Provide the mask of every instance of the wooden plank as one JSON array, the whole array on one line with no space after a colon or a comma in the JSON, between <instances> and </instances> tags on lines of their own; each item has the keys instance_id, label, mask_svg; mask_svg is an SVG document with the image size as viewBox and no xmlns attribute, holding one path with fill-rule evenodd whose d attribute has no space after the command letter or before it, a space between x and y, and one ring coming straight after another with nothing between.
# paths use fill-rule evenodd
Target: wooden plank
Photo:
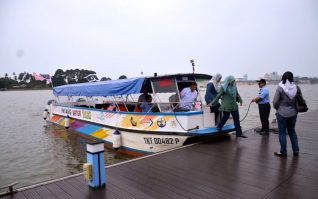
<instances>
[{"instance_id":1,"label":"wooden plank","mask_svg":"<svg viewBox=\"0 0 318 199\"><path fill-rule=\"evenodd\" d=\"M62 189L54 183L50 183L52 184L49 184L46 186L49 191L54 194L57 198L62 199L71 199L73 198L69 195Z\"/></svg>"},{"instance_id":2,"label":"wooden plank","mask_svg":"<svg viewBox=\"0 0 318 199\"><path fill-rule=\"evenodd\" d=\"M24 190L22 193L24 194L26 198L33 199L41 199L40 195L34 190L36 189L27 189L29 190Z\"/></svg>"},{"instance_id":3,"label":"wooden plank","mask_svg":"<svg viewBox=\"0 0 318 199\"><path fill-rule=\"evenodd\" d=\"M111 192L121 198L125 198L130 199L137 198L125 190L117 187L108 180L107 179L106 186L106 191ZM85 186L84 189L87 189L88 187L88 186L87 182L84 181L82 176L78 176L80 177L73 178L78 181L79 181L81 187Z\"/></svg>"},{"instance_id":4,"label":"wooden plank","mask_svg":"<svg viewBox=\"0 0 318 199\"><path fill-rule=\"evenodd\" d=\"M120 187L120 186L124 186L125 188L123 189L129 189L128 191L132 194L138 197L146 196L156 198L172 198L166 196L161 193L156 192L151 189L140 184L136 181L146 180L144 179L137 179L133 180L130 178L126 176L125 177L121 175L116 175L112 178L110 175L108 179L116 185ZM135 191L138 190L138 192ZM132 191L134 192L131 192Z\"/></svg>"},{"instance_id":5,"label":"wooden plank","mask_svg":"<svg viewBox=\"0 0 318 199\"><path fill-rule=\"evenodd\" d=\"M132 163L127 171L132 170L129 172L137 173L150 179L153 179L166 185L163 190L167 189L181 195L181 196L193 198L210 198L213 196L219 198L236 198L232 195L221 193L214 189L210 189L202 184L192 183L191 181L183 179L171 172L170 173L163 169L158 168L148 164L146 160L144 162L136 164Z\"/></svg>"},{"instance_id":6,"label":"wooden plank","mask_svg":"<svg viewBox=\"0 0 318 199\"><path fill-rule=\"evenodd\" d=\"M48 190L46 186L38 186L40 187L36 187L34 190L38 193L41 198L46 199L57 199L57 197L52 193Z\"/></svg>"},{"instance_id":7,"label":"wooden plank","mask_svg":"<svg viewBox=\"0 0 318 199\"><path fill-rule=\"evenodd\" d=\"M146 172L146 173L135 170L130 166L129 168L127 167L119 167L112 171L112 176L116 177L116 176L120 175L134 181L142 186L147 187L147 188L157 192L158 193L165 195L165 197L180 198L189 198L180 192L178 193L170 189L166 182L159 181L153 176L146 175L150 173L151 172Z\"/></svg>"},{"instance_id":8,"label":"wooden plank","mask_svg":"<svg viewBox=\"0 0 318 199\"><path fill-rule=\"evenodd\" d=\"M121 197L120 197L110 190L107 186L99 188L93 189L95 188L90 188L87 184L82 181L78 180L79 177L75 178L74 177L71 181L72 185L80 192L84 194L88 194L88 198L93 198L91 199L98 198L108 198L121 199Z\"/></svg>"},{"instance_id":9,"label":"wooden plank","mask_svg":"<svg viewBox=\"0 0 318 199\"><path fill-rule=\"evenodd\" d=\"M81 193L67 182L64 181L66 180L61 180L63 181L56 182L55 184L73 198L76 199L86 199L88 195L87 194L85 195Z\"/></svg>"}]
</instances>

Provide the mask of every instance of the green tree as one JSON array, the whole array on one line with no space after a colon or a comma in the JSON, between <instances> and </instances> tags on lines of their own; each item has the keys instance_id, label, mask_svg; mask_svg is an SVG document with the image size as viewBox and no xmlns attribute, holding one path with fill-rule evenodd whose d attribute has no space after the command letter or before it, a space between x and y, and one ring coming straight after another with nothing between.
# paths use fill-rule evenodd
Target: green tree
<instances>
[{"instance_id":1,"label":"green tree","mask_svg":"<svg viewBox=\"0 0 318 199\"><path fill-rule=\"evenodd\" d=\"M65 85L66 83L64 77L65 75L63 70L61 69L57 69L54 75L53 77L52 75L52 83L54 86L58 86Z\"/></svg>"},{"instance_id":2,"label":"green tree","mask_svg":"<svg viewBox=\"0 0 318 199\"><path fill-rule=\"evenodd\" d=\"M18 80L23 81L24 73L19 73L18 78Z\"/></svg>"},{"instance_id":3,"label":"green tree","mask_svg":"<svg viewBox=\"0 0 318 199\"><path fill-rule=\"evenodd\" d=\"M107 81L112 79L108 77L107 77L103 77L99 80L102 81Z\"/></svg>"},{"instance_id":4,"label":"green tree","mask_svg":"<svg viewBox=\"0 0 318 199\"><path fill-rule=\"evenodd\" d=\"M127 76L123 75L122 75L118 78L121 79L127 79Z\"/></svg>"}]
</instances>

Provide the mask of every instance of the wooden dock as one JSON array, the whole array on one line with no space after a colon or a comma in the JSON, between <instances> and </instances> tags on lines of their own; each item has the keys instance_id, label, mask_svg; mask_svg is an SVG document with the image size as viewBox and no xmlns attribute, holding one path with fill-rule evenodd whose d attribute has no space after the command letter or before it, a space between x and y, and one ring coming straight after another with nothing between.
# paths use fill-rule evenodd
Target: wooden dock
<instances>
[{"instance_id":1,"label":"wooden dock","mask_svg":"<svg viewBox=\"0 0 318 199\"><path fill-rule=\"evenodd\" d=\"M251 130L246 132L248 139L238 139L233 136L221 141L196 144L172 151L134 160L106 168L107 182L107 187L95 190L88 187L82 176L74 176L39 185L20 189L18 193L11 196L5 196L1 198L41 199L61 198L75 199L98 198L196 198L286 198L318 198L318 111L298 115L297 130L299 140L300 152L300 157L293 157L289 139L288 143L288 158L275 157L273 153L279 150L278 134L271 134L267 136L260 136Z\"/></svg>"}]
</instances>

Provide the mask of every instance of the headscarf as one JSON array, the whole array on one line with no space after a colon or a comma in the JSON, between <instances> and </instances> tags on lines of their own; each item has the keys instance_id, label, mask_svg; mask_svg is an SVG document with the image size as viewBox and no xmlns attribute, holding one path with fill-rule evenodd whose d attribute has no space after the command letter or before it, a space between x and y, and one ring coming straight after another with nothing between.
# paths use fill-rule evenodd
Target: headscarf
<instances>
[{"instance_id":1,"label":"headscarf","mask_svg":"<svg viewBox=\"0 0 318 199\"><path fill-rule=\"evenodd\" d=\"M289 81L290 80L284 80L286 81L284 85L283 81L280 82L279 85L284 91L290 99L294 98L296 96L297 92L297 87L294 83Z\"/></svg>"},{"instance_id":2,"label":"headscarf","mask_svg":"<svg viewBox=\"0 0 318 199\"><path fill-rule=\"evenodd\" d=\"M231 83L229 82L235 81L235 77L231 75L229 76L228 76L225 78L223 86L222 86L225 92L232 96L234 98L236 98L237 92L237 90L236 85L230 85L232 86L228 85Z\"/></svg>"},{"instance_id":3,"label":"headscarf","mask_svg":"<svg viewBox=\"0 0 318 199\"><path fill-rule=\"evenodd\" d=\"M213 75L212 82L216 91L219 92L221 85L220 80L221 82L222 76L222 75L218 73L214 76Z\"/></svg>"},{"instance_id":4,"label":"headscarf","mask_svg":"<svg viewBox=\"0 0 318 199\"><path fill-rule=\"evenodd\" d=\"M282 80L279 84L280 87L283 88L284 91L290 99L291 99L296 96L297 92L297 87L293 82L293 73L289 71L287 71L283 74L282 79Z\"/></svg>"}]
</instances>

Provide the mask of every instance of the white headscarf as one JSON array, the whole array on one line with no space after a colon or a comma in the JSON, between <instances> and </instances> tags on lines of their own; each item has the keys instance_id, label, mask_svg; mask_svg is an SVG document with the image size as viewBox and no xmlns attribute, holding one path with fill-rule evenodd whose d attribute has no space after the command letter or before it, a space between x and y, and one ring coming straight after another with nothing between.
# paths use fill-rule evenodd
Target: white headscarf
<instances>
[{"instance_id":1,"label":"white headscarf","mask_svg":"<svg viewBox=\"0 0 318 199\"><path fill-rule=\"evenodd\" d=\"M212 82L216 91L219 92L219 91L221 87L221 83L220 82L222 78L222 75L218 73L214 76L213 75Z\"/></svg>"},{"instance_id":2,"label":"white headscarf","mask_svg":"<svg viewBox=\"0 0 318 199\"><path fill-rule=\"evenodd\" d=\"M283 84L282 80L279 84L280 87L283 88L284 91L290 99L294 98L296 96L297 92L297 87L293 82L289 82L287 79L285 84Z\"/></svg>"}]
</instances>

